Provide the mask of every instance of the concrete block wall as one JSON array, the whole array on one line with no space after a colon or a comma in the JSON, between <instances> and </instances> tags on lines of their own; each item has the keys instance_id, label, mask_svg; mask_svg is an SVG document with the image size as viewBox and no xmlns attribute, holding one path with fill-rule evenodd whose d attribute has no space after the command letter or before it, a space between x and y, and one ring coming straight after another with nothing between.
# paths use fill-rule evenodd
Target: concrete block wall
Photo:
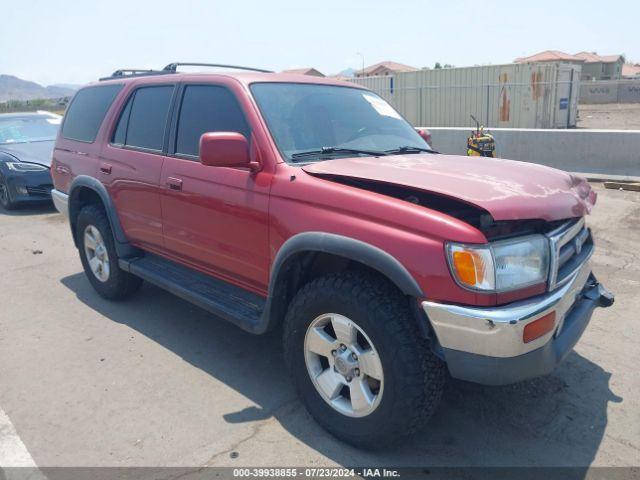
<instances>
[{"instance_id":1,"label":"concrete block wall","mask_svg":"<svg viewBox=\"0 0 640 480\"><path fill-rule=\"evenodd\" d=\"M489 130L495 137L498 157L541 164L572 172L576 172L627 177L640 177L640 130L601 130L579 129L560 130L538 129L515 129L498 128ZM433 148L444 154L466 155L466 140L472 128L425 127L431 131Z\"/></svg>"},{"instance_id":2,"label":"concrete block wall","mask_svg":"<svg viewBox=\"0 0 640 480\"><path fill-rule=\"evenodd\" d=\"M640 80L620 80L618 81L601 81L593 82L585 81L580 84L579 103L584 104L623 103L640 103Z\"/></svg>"}]
</instances>

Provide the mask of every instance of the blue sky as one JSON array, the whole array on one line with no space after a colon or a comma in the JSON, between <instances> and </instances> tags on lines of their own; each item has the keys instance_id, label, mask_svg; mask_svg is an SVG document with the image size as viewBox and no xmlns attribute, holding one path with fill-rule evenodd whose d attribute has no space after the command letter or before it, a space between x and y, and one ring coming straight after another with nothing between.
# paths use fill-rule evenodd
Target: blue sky
<instances>
[{"instance_id":1,"label":"blue sky","mask_svg":"<svg viewBox=\"0 0 640 480\"><path fill-rule=\"evenodd\" d=\"M173 61L200 61L257 66L276 70L312 65L328 75L350 67L360 68L363 54L366 65L390 59L418 67L431 66L437 61L458 66L509 63L516 57L547 49L556 49L573 53L584 50L605 54L624 53L628 59L640 62L640 35L637 24L640 13L640 1L584 1L536 0L532 2L478 0L438 2L411 0L336 0L272 0L254 1L182 0L169 2L161 0L89 0L45 1L23 0L2 8L0 72L43 83L86 83L122 67L161 67Z\"/></svg>"}]
</instances>

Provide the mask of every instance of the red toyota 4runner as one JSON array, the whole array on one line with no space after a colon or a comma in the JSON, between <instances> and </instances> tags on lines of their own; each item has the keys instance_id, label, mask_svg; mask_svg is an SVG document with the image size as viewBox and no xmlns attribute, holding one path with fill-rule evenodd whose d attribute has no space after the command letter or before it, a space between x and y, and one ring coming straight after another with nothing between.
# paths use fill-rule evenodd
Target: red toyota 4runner
<instances>
[{"instance_id":1,"label":"red toyota 4runner","mask_svg":"<svg viewBox=\"0 0 640 480\"><path fill-rule=\"evenodd\" d=\"M336 436L352 444L371 447L394 442L417 429L437 409L446 376L492 385L506 384L549 373L573 349L597 306L609 306L614 298L597 282L587 263L595 247L585 220L597 197L584 179L544 166L513 161L437 154L389 104L366 88L330 79L255 71L239 73L177 73L178 63L157 71L122 71L79 90L66 112L53 155L54 200L59 210L67 215L86 275L100 296L119 300L135 292L145 279L252 333L260 334L282 326L285 361L302 400L314 418Z\"/></svg>"}]
</instances>

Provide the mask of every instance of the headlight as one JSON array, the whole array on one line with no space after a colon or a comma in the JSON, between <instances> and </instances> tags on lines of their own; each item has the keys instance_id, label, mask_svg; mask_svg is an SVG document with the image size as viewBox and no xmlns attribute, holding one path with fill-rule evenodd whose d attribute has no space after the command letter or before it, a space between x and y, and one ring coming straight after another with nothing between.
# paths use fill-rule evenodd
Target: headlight
<instances>
[{"instance_id":1,"label":"headlight","mask_svg":"<svg viewBox=\"0 0 640 480\"><path fill-rule=\"evenodd\" d=\"M37 164L33 163L13 162L6 162L7 167L11 170L19 172L36 172L48 170L48 168L44 166Z\"/></svg>"},{"instance_id":2,"label":"headlight","mask_svg":"<svg viewBox=\"0 0 640 480\"><path fill-rule=\"evenodd\" d=\"M446 245L448 261L452 272L458 283L465 287L473 290L503 292L518 289L545 282L547 278L549 266L549 248L547 239L539 234L525 237L501 241L492 242L486 245L467 245L452 243Z\"/></svg>"}]
</instances>

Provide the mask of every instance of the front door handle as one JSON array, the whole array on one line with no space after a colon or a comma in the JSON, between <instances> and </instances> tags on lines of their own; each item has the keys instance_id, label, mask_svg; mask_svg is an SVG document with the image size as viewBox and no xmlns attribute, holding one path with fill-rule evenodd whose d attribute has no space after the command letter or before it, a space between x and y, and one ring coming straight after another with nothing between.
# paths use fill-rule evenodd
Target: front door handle
<instances>
[{"instance_id":1,"label":"front door handle","mask_svg":"<svg viewBox=\"0 0 640 480\"><path fill-rule=\"evenodd\" d=\"M104 163L100 165L100 172L109 175L107 174L111 174L112 170L112 165L110 164Z\"/></svg>"},{"instance_id":2,"label":"front door handle","mask_svg":"<svg viewBox=\"0 0 640 480\"><path fill-rule=\"evenodd\" d=\"M168 177L167 181L167 185L169 189L177 191L181 191L182 189L182 180L178 178L170 177Z\"/></svg>"}]
</instances>

